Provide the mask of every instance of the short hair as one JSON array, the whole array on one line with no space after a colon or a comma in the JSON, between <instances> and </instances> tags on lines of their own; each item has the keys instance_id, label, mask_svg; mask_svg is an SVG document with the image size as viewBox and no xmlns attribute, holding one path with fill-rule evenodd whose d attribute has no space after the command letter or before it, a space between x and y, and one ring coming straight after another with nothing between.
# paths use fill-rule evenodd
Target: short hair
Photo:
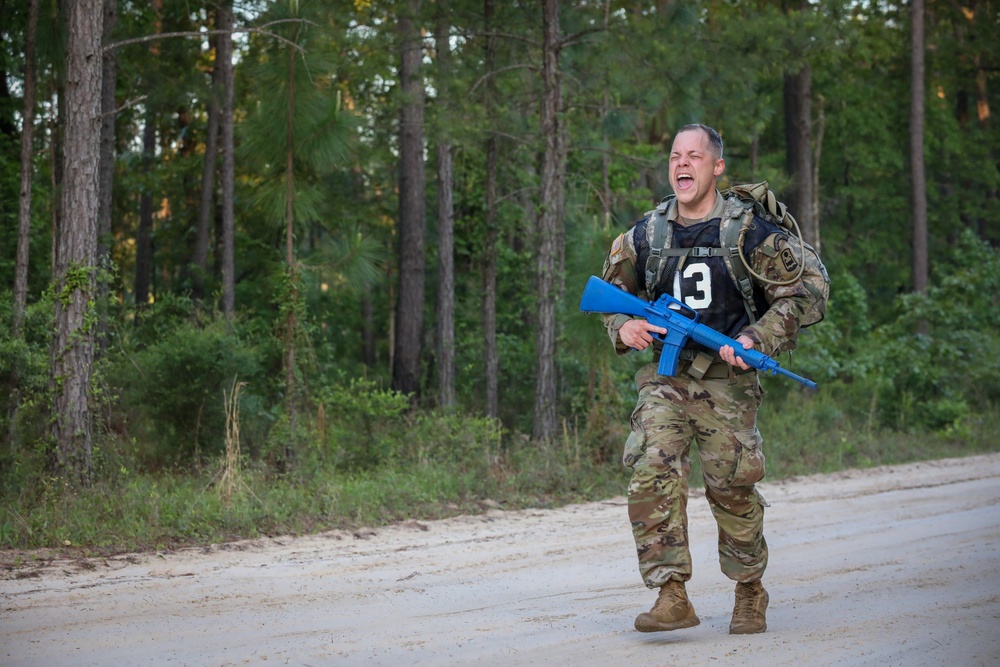
<instances>
[{"instance_id":1,"label":"short hair","mask_svg":"<svg viewBox=\"0 0 1000 667\"><path fill-rule=\"evenodd\" d=\"M717 131L711 127L700 123L684 125L677 133L678 134L687 131L699 130L703 132L708 136L710 145L713 151L716 155L717 159L722 159L723 155L723 142L721 137Z\"/></svg>"}]
</instances>

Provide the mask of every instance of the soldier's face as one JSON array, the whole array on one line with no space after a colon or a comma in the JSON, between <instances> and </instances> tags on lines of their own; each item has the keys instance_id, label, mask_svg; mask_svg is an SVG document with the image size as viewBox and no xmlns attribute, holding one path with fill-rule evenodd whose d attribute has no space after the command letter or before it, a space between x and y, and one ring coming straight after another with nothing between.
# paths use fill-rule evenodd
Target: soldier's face
<instances>
[{"instance_id":1,"label":"soldier's face","mask_svg":"<svg viewBox=\"0 0 1000 667\"><path fill-rule=\"evenodd\" d=\"M669 174L670 182L678 201L682 213L707 215L715 201L716 178L724 172L724 161L716 157L711 150L708 134L698 129L681 132L675 136L669 160ZM702 210L707 206L709 210Z\"/></svg>"}]
</instances>

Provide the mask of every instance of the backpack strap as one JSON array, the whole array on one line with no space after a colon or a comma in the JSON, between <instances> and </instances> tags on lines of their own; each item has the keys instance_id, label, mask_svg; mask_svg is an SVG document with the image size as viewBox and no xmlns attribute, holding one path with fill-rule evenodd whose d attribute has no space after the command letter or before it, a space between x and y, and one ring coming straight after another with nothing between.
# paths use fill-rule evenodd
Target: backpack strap
<instances>
[{"instance_id":1,"label":"backpack strap","mask_svg":"<svg viewBox=\"0 0 1000 667\"><path fill-rule=\"evenodd\" d=\"M755 323L759 318L753 292L753 285L746 266L740 258L740 246L743 236L742 232L751 225L754 215L753 203L734 196L726 198L726 206L720 224L720 251L729 274L743 298L744 306L751 324Z\"/></svg>"},{"instance_id":2,"label":"backpack strap","mask_svg":"<svg viewBox=\"0 0 1000 667\"><path fill-rule=\"evenodd\" d=\"M664 257L673 256L669 247L673 232L672 223L664 217L674 196L669 196L664 198L656 208L649 213L648 229L651 230L649 234L649 254L645 267L645 283L647 291L651 294L658 283L662 273Z\"/></svg>"}]
</instances>

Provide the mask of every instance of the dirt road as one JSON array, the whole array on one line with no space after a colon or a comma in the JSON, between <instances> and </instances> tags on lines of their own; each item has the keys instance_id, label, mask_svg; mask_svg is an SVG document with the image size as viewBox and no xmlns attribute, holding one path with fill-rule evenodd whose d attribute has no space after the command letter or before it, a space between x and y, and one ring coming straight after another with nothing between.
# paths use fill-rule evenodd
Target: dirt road
<instances>
[{"instance_id":1,"label":"dirt road","mask_svg":"<svg viewBox=\"0 0 1000 667\"><path fill-rule=\"evenodd\" d=\"M655 596L639 583L623 498L549 511L502 512L353 533L339 532L304 538L256 541L191 552L139 555L98 562L92 570L67 561L29 579L5 572L0 580L0 665L418 665L769 665L886 665L967 667L1000 665L1000 454L765 483L760 487L770 506L766 521L771 560L765 579L771 598L766 635L728 636L733 585L718 572L713 524L703 496L690 503L695 573L688 590L703 623L697 627L670 633L640 634L631 629L634 615L647 609Z\"/></svg>"}]
</instances>

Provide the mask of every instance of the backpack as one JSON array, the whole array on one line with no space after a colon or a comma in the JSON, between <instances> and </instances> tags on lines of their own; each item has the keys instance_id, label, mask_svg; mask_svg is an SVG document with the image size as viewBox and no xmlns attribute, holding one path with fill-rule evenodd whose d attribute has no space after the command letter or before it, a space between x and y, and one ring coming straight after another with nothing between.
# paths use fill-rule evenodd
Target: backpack
<instances>
[{"instance_id":1,"label":"backpack","mask_svg":"<svg viewBox=\"0 0 1000 667\"><path fill-rule=\"evenodd\" d=\"M735 185L721 193L726 203L720 225L720 248L669 248L672 237L672 226L664 217L674 197L670 195L662 200L657 208L647 213L648 220L649 256L646 262L645 285L658 285L667 257L694 257L721 256L731 278L743 297L744 306L752 324L759 319L757 302L754 297L754 282L787 285L801 279L814 299L799 326L804 328L824 319L829 292L829 276L817 252L802 240L798 224L785 205L777 200L766 182L753 184ZM743 252L743 240L755 216L776 224L796 240L801 252L797 258L798 270L792 278L782 281L775 281L758 274L750 268Z\"/></svg>"}]
</instances>

